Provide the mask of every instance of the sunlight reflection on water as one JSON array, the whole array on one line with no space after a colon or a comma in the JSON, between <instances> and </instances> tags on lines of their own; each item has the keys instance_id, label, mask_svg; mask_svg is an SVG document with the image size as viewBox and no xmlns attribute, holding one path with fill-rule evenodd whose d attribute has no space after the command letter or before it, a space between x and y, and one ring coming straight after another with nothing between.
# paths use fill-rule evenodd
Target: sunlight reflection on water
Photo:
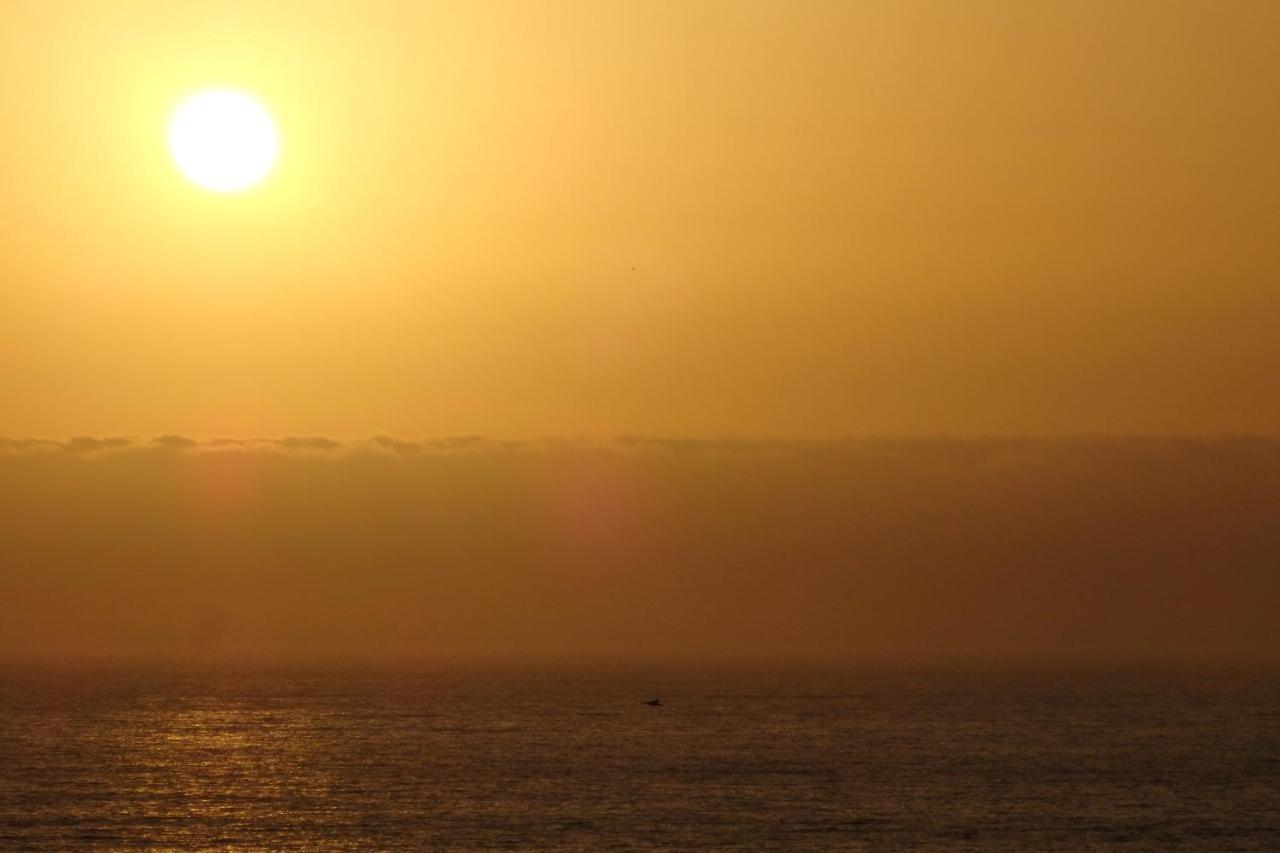
<instances>
[{"instance_id":1,"label":"sunlight reflection on water","mask_svg":"<svg viewBox=\"0 0 1280 853\"><path fill-rule=\"evenodd\" d=\"M1272 675L1213 676L792 671L788 673L658 670L467 671L458 669L6 669L0 720L0 845L7 848L248 846L274 848L552 847L588 850L608 846L885 849L1280 849L1280 682ZM657 710L640 704L652 693L665 701Z\"/></svg>"}]
</instances>

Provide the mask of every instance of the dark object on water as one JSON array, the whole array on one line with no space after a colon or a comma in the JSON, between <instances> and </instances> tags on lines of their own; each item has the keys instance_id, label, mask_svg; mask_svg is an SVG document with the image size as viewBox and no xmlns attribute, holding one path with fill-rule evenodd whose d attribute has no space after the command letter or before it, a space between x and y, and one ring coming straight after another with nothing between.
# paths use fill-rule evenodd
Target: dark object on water
<instances>
[{"instance_id":1,"label":"dark object on water","mask_svg":"<svg viewBox=\"0 0 1280 853\"><path fill-rule=\"evenodd\" d=\"M662 705L660 698L654 698L643 703L652 707L657 707Z\"/></svg>"}]
</instances>

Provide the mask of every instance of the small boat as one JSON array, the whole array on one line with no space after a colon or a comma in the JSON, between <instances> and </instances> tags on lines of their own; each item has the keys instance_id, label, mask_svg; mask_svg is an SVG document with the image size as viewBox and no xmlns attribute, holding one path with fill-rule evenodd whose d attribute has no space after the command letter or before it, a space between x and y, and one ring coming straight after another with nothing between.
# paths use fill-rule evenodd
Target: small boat
<instances>
[{"instance_id":1,"label":"small boat","mask_svg":"<svg viewBox=\"0 0 1280 853\"><path fill-rule=\"evenodd\" d=\"M658 707L662 705L660 698L654 698L644 702L644 704L651 707Z\"/></svg>"}]
</instances>

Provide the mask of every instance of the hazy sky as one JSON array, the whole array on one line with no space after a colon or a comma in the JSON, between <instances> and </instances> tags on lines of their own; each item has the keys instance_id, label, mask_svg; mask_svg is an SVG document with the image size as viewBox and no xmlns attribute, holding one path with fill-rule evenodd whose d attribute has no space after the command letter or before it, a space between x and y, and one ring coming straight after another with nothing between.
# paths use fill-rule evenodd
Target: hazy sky
<instances>
[{"instance_id":1,"label":"hazy sky","mask_svg":"<svg viewBox=\"0 0 1280 853\"><path fill-rule=\"evenodd\" d=\"M1275 432L1279 428L1280 300L1280 4L1273 2L701 2L463 3L9 2L0 11L0 434L15 436L374 434L829 436L835 435ZM245 195L219 198L183 181L164 151L164 127L178 98L211 84L246 88L270 105L284 136L279 170L267 185Z\"/></svg>"},{"instance_id":2,"label":"hazy sky","mask_svg":"<svg viewBox=\"0 0 1280 853\"><path fill-rule=\"evenodd\" d=\"M8 0L0 13L0 655L402 655L449 657L1280 657L1276 627L1280 436L1280 2L938 0L877 2L68 2ZM212 86L245 89L268 106L282 133L282 157L268 182L243 194L215 195L184 180L166 151L166 125L183 96Z\"/></svg>"},{"instance_id":3,"label":"hazy sky","mask_svg":"<svg viewBox=\"0 0 1280 853\"><path fill-rule=\"evenodd\" d=\"M432 442L281 440L209 444L171 436L154 441L0 445L0 656L403 656L450 659L841 658L1280 659L1274 604L1280 599L1280 440L1063 440L885 441L780 444L633 440L601 448L562 443L513 446L482 440Z\"/></svg>"}]
</instances>

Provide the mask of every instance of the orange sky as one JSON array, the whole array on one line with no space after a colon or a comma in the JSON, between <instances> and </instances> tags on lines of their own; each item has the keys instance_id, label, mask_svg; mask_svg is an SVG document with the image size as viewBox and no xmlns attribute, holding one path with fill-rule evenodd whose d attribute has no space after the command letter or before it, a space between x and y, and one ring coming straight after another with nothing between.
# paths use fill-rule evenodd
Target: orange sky
<instances>
[{"instance_id":1,"label":"orange sky","mask_svg":"<svg viewBox=\"0 0 1280 853\"><path fill-rule=\"evenodd\" d=\"M0 10L0 365L0 434L373 434L830 436L876 434L1275 432L1278 428L1280 269L1280 4L1260 2L457 3L12 2ZM234 197L213 196L182 181L164 151L164 123L182 94L211 84L244 87L272 107L284 137L279 171L260 189Z\"/></svg>"},{"instance_id":2,"label":"orange sky","mask_svg":"<svg viewBox=\"0 0 1280 853\"><path fill-rule=\"evenodd\" d=\"M305 440L202 443L172 436L134 442L0 443L0 657L383 657L611 661L663 658L798 659L951 659L1112 661L1280 661L1275 602L1280 598L1280 442L1274 439L889 441L797 443L631 441L609 445Z\"/></svg>"},{"instance_id":3,"label":"orange sky","mask_svg":"<svg viewBox=\"0 0 1280 853\"><path fill-rule=\"evenodd\" d=\"M8 2L0 23L0 657L107 655L549 657L1275 658L1280 435L1280 4L1269 0L694 2ZM242 88L270 107L283 139L278 168L262 186L217 196L184 180L166 151L166 125L183 96L210 87Z\"/></svg>"}]
</instances>

